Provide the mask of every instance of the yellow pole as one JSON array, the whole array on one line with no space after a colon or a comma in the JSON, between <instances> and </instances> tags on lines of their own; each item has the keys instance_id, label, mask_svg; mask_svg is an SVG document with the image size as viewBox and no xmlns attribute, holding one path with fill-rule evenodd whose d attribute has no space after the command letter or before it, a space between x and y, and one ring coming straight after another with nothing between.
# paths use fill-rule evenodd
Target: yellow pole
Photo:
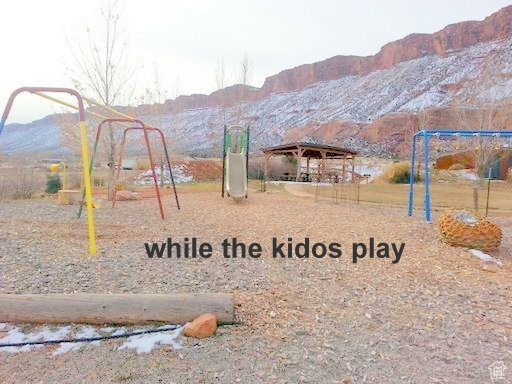
<instances>
[{"instance_id":1,"label":"yellow pole","mask_svg":"<svg viewBox=\"0 0 512 384\"><path fill-rule=\"evenodd\" d=\"M136 119L132 116L128 115L118 111L111 107L102 104L98 102L93 99L83 96L83 99L87 101L89 104L93 104L97 106L99 106L111 112L127 119L135 120ZM145 123L146 126L150 128L155 128L154 126Z\"/></svg>"},{"instance_id":2,"label":"yellow pole","mask_svg":"<svg viewBox=\"0 0 512 384\"><path fill-rule=\"evenodd\" d=\"M96 253L96 247L92 201L92 193L91 178L89 170L89 163L86 127L85 122L81 121L80 124L81 144L82 150L82 158L84 173L84 178L88 226L90 249L90 254L93 255ZM78 110L78 106L72 104L41 92L35 92L36 95L58 103L73 109ZM100 106L116 114L131 120L135 120L134 117L124 114L110 107L101 104L89 98L83 97L88 103ZM107 117L92 111L85 110L85 112L102 119ZM121 122L116 122L123 126L128 127L128 125ZM153 126L145 124L150 128L154 128Z\"/></svg>"},{"instance_id":3,"label":"yellow pole","mask_svg":"<svg viewBox=\"0 0 512 384\"><path fill-rule=\"evenodd\" d=\"M47 99L76 110L79 110L78 106L75 105L54 97L41 92L35 92L34 94ZM85 113L87 113L98 118L103 119L107 119L107 117L103 115L93 112L94 111L85 110ZM116 123L126 127L129 127L129 125L121 122L114 122ZM87 98L83 97L84 99L88 100ZM132 119L134 118L130 117L128 118Z\"/></svg>"},{"instance_id":4,"label":"yellow pole","mask_svg":"<svg viewBox=\"0 0 512 384\"><path fill-rule=\"evenodd\" d=\"M94 224L93 216L92 197L91 177L90 176L89 167L88 148L86 128L85 122L80 121L81 146L82 154L82 158L84 177L86 200L87 216L89 237L90 249L90 254L95 256L96 252L96 246Z\"/></svg>"}]
</instances>

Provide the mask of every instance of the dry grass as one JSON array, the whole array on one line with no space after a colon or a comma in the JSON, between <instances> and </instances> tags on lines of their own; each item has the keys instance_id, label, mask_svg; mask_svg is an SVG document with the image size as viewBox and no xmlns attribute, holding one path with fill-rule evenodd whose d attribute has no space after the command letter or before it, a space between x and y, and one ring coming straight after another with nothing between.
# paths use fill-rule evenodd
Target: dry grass
<instances>
[{"instance_id":1,"label":"dry grass","mask_svg":"<svg viewBox=\"0 0 512 384\"><path fill-rule=\"evenodd\" d=\"M447 207L468 208L473 208L473 188L475 184L471 183L452 183L450 184L432 184L430 188L431 196L431 201L433 208L442 209ZM369 184L367 185L361 185L360 200L388 205L390 204L406 206L408 202L409 190L409 185L404 185ZM502 182L492 182L491 187L490 200L490 207L491 213L497 215L512 211L511 186ZM422 208L425 189L423 184L415 184L414 189L415 194L414 203L415 207ZM484 211L486 202L487 192L486 185L481 185L479 189L479 209Z\"/></svg>"},{"instance_id":2,"label":"dry grass","mask_svg":"<svg viewBox=\"0 0 512 384\"><path fill-rule=\"evenodd\" d=\"M469 182L432 183L430 187L432 210L439 210L451 207L462 208L474 208L473 189L478 184L478 207L481 212L485 212L487 193L487 182L478 183ZM357 200L357 193L361 203L370 203L388 206L400 206L405 208L408 204L409 192L409 185L403 184L375 183L366 184L362 183L359 187L359 192L356 185L346 185L343 190L343 197L353 201ZM512 184L499 181L492 181L489 200L489 215L496 216L509 215L512 211ZM336 194L332 186L319 187L304 185L300 187L309 194L313 200L319 189L324 199L328 198L332 200ZM414 187L414 206L418 209L423 209L423 204L425 188L423 183L416 183ZM337 185L338 200L342 194L341 186Z\"/></svg>"}]
</instances>

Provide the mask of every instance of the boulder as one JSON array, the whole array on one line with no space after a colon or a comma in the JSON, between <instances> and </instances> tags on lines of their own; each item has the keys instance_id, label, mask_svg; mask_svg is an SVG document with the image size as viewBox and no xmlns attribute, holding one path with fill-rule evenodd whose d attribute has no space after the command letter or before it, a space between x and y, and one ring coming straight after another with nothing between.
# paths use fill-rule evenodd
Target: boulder
<instances>
[{"instance_id":1,"label":"boulder","mask_svg":"<svg viewBox=\"0 0 512 384\"><path fill-rule=\"evenodd\" d=\"M445 211L440 215L437 225L441 240L451 245L483 250L489 250L497 248L501 244L502 238L502 231L499 226L476 212L464 209L457 209L453 208Z\"/></svg>"},{"instance_id":2,"label":"boulder","mask_svg":"<svg viewBox=\"0 0 512 384\"><path fill-rule=\"evenodd\" d=\"M124 190L116 192L116 201L128 201L141 199L140 198L139 194L131 191Z\"/></svg>"},{"instance_id":3,"label":"boulder","mask_svg":"<svg viewBox=\"0 0 512 384\"><path fill-rule=\"evenodd\" d=\"M208 313L201 315L185 326L183 334L188 337L199 338L206 338L212 335L216 332L217 328L217 317L213 314Z\"/></svg>"}]
</instances>

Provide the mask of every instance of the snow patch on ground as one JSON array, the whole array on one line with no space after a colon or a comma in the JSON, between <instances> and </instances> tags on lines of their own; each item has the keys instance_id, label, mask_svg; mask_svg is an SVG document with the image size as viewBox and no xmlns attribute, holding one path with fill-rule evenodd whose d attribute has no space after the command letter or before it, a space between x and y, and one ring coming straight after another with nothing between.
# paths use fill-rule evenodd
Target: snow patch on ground
<instances>
[{"instance_id":1,"label":"snow patch on ground","mask_svg":"<svg viewBox=\"0 0 512 384\"><path fill-rule=\"evenodd\" d=\"M54 351L52 355L56 356L67 352L76 350L80 349L83 345L87 344L86 342L79 342L75 343L62 343L56 351ZM81 328L75 333L74 338L91 338L98 337L101 335L95 331L97 330L91 326L87 326ZM100 345L100 340L94 341L87 343L92 345L96 345L96 346Z\"/></svg>"},{"instance_id":2,"label":"snow patch on ground","mask_svg":"<svg viewBox=\"0 0 512 384\"><path fill-rule=\"evenodd\" d=\"M14 326L11 328L7 325L8 332L6 336L0 340L1 344L13 343L32 342L67 338L71 330L71 326L53 327L43 327L39 332L24 333L20 326ZM28 346L14 347L4 347L0 348L1 351L12 353L25 352L35 348L40 348L44 345L26 345Z\"/></svg>"},{"instance_id":3,"label":"snow patch on ground","mask_svg":"<svg viewBox=\"0 0 512 384\"><path fill-rule=\"evenodd\" d=\"M138 354L151 352L157 345L171 345L174 350L181 349L181 345L177 341L177 339L181 333L182 329L181 327L174 330L169 333L158 333L146 334L129 337L126 342L121 345L117 350L130 349L135 349Z\"/></svg>"},{"instance_id":4,"label":"snow patch on ground","mask_svg":"<svg viewBox=\"0 0 512 384\"><path fill-rule=\"evenodd\" d=\"M194 177L189 174L186 164L180 164L172 167L172 172L175 184L192 182ZM135 183L137 185L153 185L153 179L152 170L148 169L137 176ZM163 184L167 185L172 183L168 166L164 166L163 175L162 174L160 167L155 168L155 172L157 176L158 183L161 183L163 178Z\"/></svg>"},{"instance_id":5,"label":"snow patch on ground","mask_svg":"<svg viewBox=\"0 0 512 384\"><path fill-rule=\"evenodd\" d=\"M469 249L469 252L473 255L477 257L481 260L485 262L491 262L496 263L496 264L501 266L502 264L502 262L489 255L485 253L480 250L474 249Z\"/></svg>"},{"instance_id":6,"label":"snow patch on ground","mask_svg":"<svg viewBox=\"0 0 512 384\"><path fill-rule=\"evenodd\" d=\"M0 328L3 332L7 331L7 335L0 339L0 344L6 344L28 342L35 342L55 340L69 340L81 338L91 338L103 336L118 336L130 332L124 327L107 327L79 326L75 328L70 325L64 326L45 326L37 331L27 333L23 330L24 326L6 323L0 323ZM118 349L136 349L137 353L149 353L156 347L160 345L169 345L176 350L181 348L179 337L182 331L182 326L170 331L165 329L171 325L164 325L156 329L162 329L162 332L139 335L129 337ZM58 348L51 354L55 357L68 352L79 350L82 346L89 345L100 346L101 340L89 342L66 342L58 344ZM42 348L46 345L29 345L17 347L0 347L0 352L15 353L26 352L36 348ZM144 331L153 328L141 328L134 331Z\"/></svg>"},{"instance_id":7,"label":"snow patch on ground","mask_svg":"<svg viewBox=\"0 0 512 384\"><path fill-rule=\"evenodd\" d=\"M459 176L465 179L470 180L478 180L479 178L480 177L476 174L467 170L458 170L456 171L452 171L454 172Z\"/></svg>"}]
</instances>

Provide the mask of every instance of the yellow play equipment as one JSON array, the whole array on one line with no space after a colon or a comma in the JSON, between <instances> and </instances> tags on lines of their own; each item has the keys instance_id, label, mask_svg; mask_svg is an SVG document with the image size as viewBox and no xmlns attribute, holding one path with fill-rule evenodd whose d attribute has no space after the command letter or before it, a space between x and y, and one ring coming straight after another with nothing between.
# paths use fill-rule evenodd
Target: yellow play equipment
<instances>
[{"instance_id":1,"label":"yellow play equipment","mask_svg":"<svg viewBox=\"0 0 512 384\"><path fill-rule=\"evenodd\" d=\"M0 136L4 128L12 106L15 99L20 93L26 93L34 94L46 99L60 104L78 111L78 123L80 135L82 160L83 178L85 193L85 198L83 203L86 207L87 213L87 220L89 243L89 251L92 256L96 253L96 243L95 228L93 214L93 208L100 207L92 201L92 187L89 164L89 158L87 136L87 127L85 121L85 113L103 120L108 118L107 117L84 107L84 100L90 105L97 106L117 115L125 118L129 121L136 121L134 117L127 115L87 97L83 97L80 93L73 89L56 87L20 87L11 94L0 118ZM77 99L77 105L46 94L48 93L68 94ZM130 127L128 123L119 122L115 123L126 127ZM154 128L152 125L144 124L150 128Z\"/></svg>"},{"instance_id":2,"label":"yellow play equipment","mask_svg":"<svg viewBox=\"0 0 512 384\"><path fill-rule=\"evenodd\" d=\"M1 135L14 101L18 95L25 92L35 94L40 94L41 92L62 93L68 94L76 98L78 105L78 124L80 132L81 149L83 168L83 177L86 193L87 215L87 219L89 243L89 251L92 256L96 253L96 240L94 224L92 201L91 197L92 193L91 179L88 166L89 160L87 138L87 129L85 121L85 110L82 96L76 90L68 88L52 87L22 87L14 91L10 96L6 105L0 121L0 133Z\"/></svg>"},{"instance_id":3,"label":"yellow play equipment","mask_svg":"<svg viewBox=\"0 0 512 384\"><path fill-rule=\"evenodd\" d=\"M67 190L67 167L64 161L57 163L51 164L49 168L51 172L56 173L62 173L62 183L61 187L58 192L58 203L62 205L72 205L78 203L84 204L85 206L85 201L81 202L80 203L81 193L79 190ZM93 200L92 203L92 208L100 208L100 205Z\"/></svg>"},{"instance_id":4,"label":"yellow play equipment","mask_svg":"<svg viewBox=\"0 0 512 384\"><path fill-rule=\"evenodd\" d=\"M60 161L62 162L51 164L50 167L50 171L55 173L59 173L62 172L63 176L63 181L60 189L62 190L66 190L67 171L67 167L65 163L66 162Z\"/></svg>"}]
</instances>

